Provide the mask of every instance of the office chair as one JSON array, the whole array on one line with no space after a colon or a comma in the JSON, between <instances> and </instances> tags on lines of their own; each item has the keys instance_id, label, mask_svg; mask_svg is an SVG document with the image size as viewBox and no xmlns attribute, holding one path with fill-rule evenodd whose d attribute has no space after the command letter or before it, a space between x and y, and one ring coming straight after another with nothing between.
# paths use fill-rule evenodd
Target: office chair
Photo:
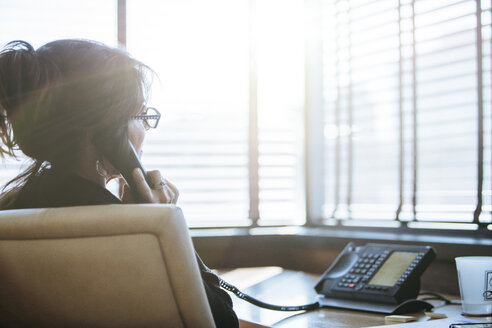
<instances>
[{"instance_id":1,"label":"office chair","mask_svg":"<svg viewBox=\"0 0 492 328\"><path fill-rule=\"evenodd\" d=\"M213 319L200 275L191 241L181 210L172 205L102 205L60 208L0 211L0 326L27 327L215 327Z\"/></svg>"}]
</instances>

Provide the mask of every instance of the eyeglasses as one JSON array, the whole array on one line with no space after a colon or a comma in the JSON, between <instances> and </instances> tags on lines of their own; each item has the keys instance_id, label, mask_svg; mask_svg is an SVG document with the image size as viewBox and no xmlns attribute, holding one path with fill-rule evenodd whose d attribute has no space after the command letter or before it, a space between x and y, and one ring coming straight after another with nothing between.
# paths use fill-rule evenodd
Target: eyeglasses
<instances>
[{"instance_id":1,"label":"eyeglasses","mask_svg":"<svg viewBox=\"0 0 492 328\"><path fill-rule=\"evenodd\" d=\"M146 107L143 113L144 114L137 115L132 117L132 119L139 120L143 120L145 126L147 130L151 128L156 128L158 125L161 115L157 109L153 107Z\"/></svg>"}]
</instances>

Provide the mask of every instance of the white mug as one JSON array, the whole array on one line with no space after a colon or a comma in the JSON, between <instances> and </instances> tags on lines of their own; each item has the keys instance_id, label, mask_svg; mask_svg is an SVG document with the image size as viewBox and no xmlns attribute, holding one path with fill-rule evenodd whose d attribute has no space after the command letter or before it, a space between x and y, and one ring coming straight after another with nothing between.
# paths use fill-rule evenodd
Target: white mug
<instances>
[{"instance_id":1,"label":"white mug","mask_svg":"<svg viewBox=\"0 0 492 328\"><path fill-rule=\"evenodd\" d=\"M456 263L462 303L462 307L464 315L492 315L492 256L468 256L464 257L456 257Z\"/></svg>"}]
</instances>

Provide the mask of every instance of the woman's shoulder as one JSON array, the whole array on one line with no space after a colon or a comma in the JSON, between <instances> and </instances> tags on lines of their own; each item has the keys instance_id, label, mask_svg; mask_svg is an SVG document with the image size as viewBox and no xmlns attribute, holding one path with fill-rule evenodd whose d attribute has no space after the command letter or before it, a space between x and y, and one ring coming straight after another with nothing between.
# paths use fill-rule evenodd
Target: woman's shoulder
<instances>
[{"instance_id":1,"label":"woman's shoulder","mask_svg":"<svg viewBox=\"0 0 492 328\"><path fill-rule=\"evenodd\" d=\"M120 203L119 199L106 189L89 180L82 178L75 174L70 174L58 175L51 172L46 172L41 175L34 178L21 187L0 196L0 209L36 208L61 207L91 205L98 205Z\"/></svg>"}]
</instances>

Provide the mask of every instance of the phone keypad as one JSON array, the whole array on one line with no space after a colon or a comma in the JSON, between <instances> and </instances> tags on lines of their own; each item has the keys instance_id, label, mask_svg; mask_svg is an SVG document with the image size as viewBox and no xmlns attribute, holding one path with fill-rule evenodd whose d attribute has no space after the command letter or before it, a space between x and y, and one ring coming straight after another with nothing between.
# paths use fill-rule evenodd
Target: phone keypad
<instances>
[{"instance_id":1,"label":"phone keypad","mask_svg":"<svg viewBox=\"0 0 492 328\"><path fill-rule=\"evenodd\" d=\"M367 285L367 283L375 272L376 272L390 254L390 251L385 250L380 254L369 253L361 255L350 271L337 283L337 286L342 288L357 289L363 289L377 291L388 291L390 288L379 286ZM396 285L402 285L422 259L425 253L419 253L396 283Z\"/></svg>"},{"instance_id":2,"label":"phone keypad","mask_svg":"<svg viewBox=\"0 0 492 328\"><path fill-rule=\"evenodd\" d=\"M359 274L363 276L362 281L366 283L369 279L377 270L388 256L390 252L389 251L385 251L380 254L367 253L362 255L357 261L352 268L349 274Z\"/></svg>"},{"instance_id":3,"label":"phone keypad","mask_svg":"<svg viewBox=\"0 0 492 328\"><path fill-rule=\"evenodd\" d=\"M354 288L355 288L357 284L361 281L361 277L359 276L348 274L347 276L346 274L338 284L339 287Z\"/></svg>"},{"instance_id":4,"label":"phone keypad","mask_svg":"<svg viewBox=\"0 0 492 328\"><path fill-rule=\"evenodd\" d=\"M370 253L362 254L352 268L337 284L337 286L342 288L357 289L367 288L366 284L372 276L378 269L390 254L390 251L384 251L380 254L374 253ZM383 289L378 289L374 288L374 290L379 290L383 291Z\"/></svg>"}]
</instances>

